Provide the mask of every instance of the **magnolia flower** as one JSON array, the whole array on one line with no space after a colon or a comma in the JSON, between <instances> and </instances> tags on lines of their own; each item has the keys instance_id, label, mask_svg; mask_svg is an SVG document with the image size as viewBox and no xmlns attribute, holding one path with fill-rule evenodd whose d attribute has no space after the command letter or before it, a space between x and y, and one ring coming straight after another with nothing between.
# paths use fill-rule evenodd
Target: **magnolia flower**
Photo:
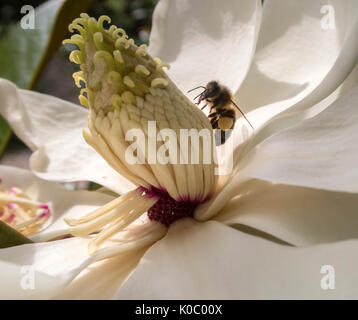
<instances>
[{"instance_id":1,"label":"magnolia flower","mask_svg":"<svg viewBox=\"0 0 358 320\"><path fill-rule=\"evenodd\" d=\"M355 298L357 260L352 254L357 244L355 207L357 203L357 138L355 134L358 114L355 108L358 96L356 64L358 55L358 45L355 38L358 27L358 5L353 1L332 1L334 28L327 28L322 22L322 1L266 1L263 9L260 1L222 1L220 9L210 1L160 1L155 10L149 50L135 46L122 30L112 26L107 31L103 26L104 16L97 21L84 14L70 27L80 33L71 39L80 49L71 53L71 59L81 65L81 72L73 75L79 86L83 80L87 88L81 91L80 102L90 107L90 112L56 98L19 89L6 80L0 80L1 110L17 135L35 151L30 160L31 169L41 178L63 181L84 180L94 181L123 196L115 196L106 204L87 215L76 213L62 215L71 226L67 228L62 220L49 232L45 230L37 235L36 241L46 241L70 233L81 237L18 246L1 250L0 255L13 296L29 294L18 286L21 266L31 265L40 279L35 288L38 297L73 298L229 298ZM206 118L183 92L217 79L233 91L238 102L255 129L254 133L234 145L232 174L215 179L212 166L139 165L129 166L123 159L125 134L139 123L148 104L153 107L144 124L154 115L160 126L164 121L158 113L164 109L174 116L162 128L210 128ZM324 273L333 268L336 277L335 290L328 290ZM242 124L236 124L231 140L242 135ZM158 57L172 66L164 73L162 62L151 57ZM84 138L93 148L85 144L80 132L88 125L90 131L84 131ZM175 212L175 219L167 220L170 212Z\"/></svg>"}]
</instances>

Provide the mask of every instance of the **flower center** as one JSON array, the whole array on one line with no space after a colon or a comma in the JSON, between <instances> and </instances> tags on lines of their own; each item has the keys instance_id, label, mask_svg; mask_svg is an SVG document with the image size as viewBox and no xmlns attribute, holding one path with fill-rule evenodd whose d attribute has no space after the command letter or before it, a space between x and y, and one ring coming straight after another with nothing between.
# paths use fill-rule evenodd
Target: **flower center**
<instances>
[{"instance_id":1,"label":"flower center","mask_svg":"<svg viewBox=\"0 0 358 320\"><path fill-rule=\"evenodd\" d=\"M84 139L118 172L138 187L165 189L171 197L177 201L187 198L203 200L212 193L216 185L215 166L215 158L216 150L212 148L212 127L206 115L176 87L163 70L167 65L157 58L152 58L143 46L136 46L133 39L129 39L124 30L113 25L106 30L103 25L104 21L110 22L110 17L102 16L97 20L82 13L70 26L70 30L79 32L63 42L77 45L79 49L71 52L70 60L80 65L81 70L73 75L78 86L85 85L81 90L80 101L89 108L89 131L83 130Z\"/></svg>"},{"instance_id":2,"label":"flower center","mask_svg":"<svg viewBox=\"0 0 358 320\"><path fill-rule=\"evenodd\" d=\"M215 174L215 161L216 150L211 148L213 128L205 114L177 88L164 71L162 67L169 67L157 58L152 58L144 46L136 46L133 39L129 39L124 30L113 25L106 29L103 25L104 21L110 22L110 17L102 16L97 20L83 13L68 28L79 32L63 42L77 45L79 49L71 52L70 60L80 65L80 70L73 75L77 87L86 86L80 90L80 103L89 108L89 131L84 130L83 134L85 141L104 158L111 167L134 184L137 188L117 198L100 208L78 219L68 218L64 220L72 227L70 233L76 236L91 236L88 253L93 254L107 240L119 239L120 243L128 241L127 232L132 240L132 245L137 247L144 244L153 243L165 235L167 229L174 221L186 217L193 217L195 208L213 194L218 180ZM147 220L148 228L137 225L143 218ZM141 161L128 160L132 149L134 156ZM188 132L187 136L181 135L183 131Z\"/></svg>"},{"instance_id":3,"label":"flower center","mask_svg":"<svg viewBox=\"0 0 358 320\"><path fill-rule=\"evenodd\" d=\"M179 201L174 200L166 191L163 191L153 187L151 190L146 190L147 196L159 197L159 200L149 209L147 213L150 220L159 222L168 227L174 222L180 219L189 217L193 218L195 208L196 208L200 201L185 200Z\"/></svg>"}]
</instances>

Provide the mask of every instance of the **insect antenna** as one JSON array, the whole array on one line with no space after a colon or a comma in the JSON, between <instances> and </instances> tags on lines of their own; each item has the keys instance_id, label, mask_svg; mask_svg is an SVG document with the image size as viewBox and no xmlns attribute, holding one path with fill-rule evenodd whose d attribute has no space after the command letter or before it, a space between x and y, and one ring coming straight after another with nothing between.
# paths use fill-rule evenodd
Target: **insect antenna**
<instances>
[{"instance_id":1,"label":"insect antenna","mask_svg":"<svg viewBox=\"0 0 358 320\"><path fill-rule=\"evenodd\" d=\"M196 87L186 92L189 93L197 89L201 88L205 89L207 88L203 86L200 86Z\"/></svg>"},{"instance_id":2,"label":"insect antenna","mask_svg":"<svg viewBox=\"0 0 358 320\"><path fill-rule=\"evenodd\" d=\"M233 100L231 100L232 104L236 107L245 119L251 127L254 131L254 128L243 112Z\"/></svg>"}]
</instances>

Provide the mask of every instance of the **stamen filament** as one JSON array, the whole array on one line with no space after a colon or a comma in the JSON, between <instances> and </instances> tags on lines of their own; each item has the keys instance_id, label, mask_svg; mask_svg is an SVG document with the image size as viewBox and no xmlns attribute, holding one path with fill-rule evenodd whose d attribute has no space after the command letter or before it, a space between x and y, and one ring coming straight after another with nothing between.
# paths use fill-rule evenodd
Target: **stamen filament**
<instances>
[{"instance_id":1,"label":"stamen filament","mask_svg":"<svg viewBox=\"0 0 358 320\"><path fill-rule=\"evenodd\" d=\"M167 232L167 228L162 225L158 223L149 223L150 227L149 231L140 235L133 240L124 243L116 244L103 248L96 253L94 257L96 261L113 256L130 252L136 251L151 245L160 239L164 237ZM121 236L121 234L118 235Z\"/></svg>"},{"instance_id":2,"label":"stamen filament","mask_svg":"<svg viewBox=\"0 0 358 320\"><path fill-rule=\"evenodd\" d=\"M29 220L19 224L15 225L15 229L21 229L26 227L37 222L39 222L39 220L46 218L48 218L49 214L49 211L47 211Z\"/></svg>"},{"instance_id":3,"label":"stamen filament","mask_svg":"<svg viewBox=\"0 0 358 320\"><path fill-rule=\"evenodd\" d=\"M72 229L71 229L70 233L76 236L85 236L93 232L98 230L112 221L117 218L122 219L128 212L128 210L132 209L138 201L138 199L133 197L128 198L118 206L112 210L106 213L103 213L99 216L95 218Z\"/></svg>"},{"instance_id":4,"label":"stamen filament","mask_svg":"<svg viewBox=\"0 0 358 320\"><path fill-rule=\"evenodd\" d=\"M128 193L109 202L103 206L88 214L80 218L66 218L64 219L67 224L71 226L73 226L87 222L92 220L112 210L122 204L122 202L132 198L137 193L137 189Z\"/></svg>"},{"instance_id":5,"label":"stamen filament","mask_svg":"<svg viewBox=\"0 0 358 320\"><path fill-rule=\"evenodd\" d=\"M16 202L19 204L20 204L31 207L36 207L40 204L38 202L31 200L14 196L10 195L0 192L0 205L4 205L8 203L15 202Z\"/></svg>"},{"instance_id":6,"label":"stamen filament","mask_svg":"<svg viewBox=\"0 0 358 320\"><path fill-rule=\"evenodd\" d=\"M112 222L111 226L101 231L95 238L90 241L88 249L91 256L97 249L97 248L101 243L114 234L122 230L136 220L145 212L151 207L153 206L158 199L156 197L151 199L146 199L140 203L132 210L124 216L119 218Z\"/></svg>"}]
</instances>

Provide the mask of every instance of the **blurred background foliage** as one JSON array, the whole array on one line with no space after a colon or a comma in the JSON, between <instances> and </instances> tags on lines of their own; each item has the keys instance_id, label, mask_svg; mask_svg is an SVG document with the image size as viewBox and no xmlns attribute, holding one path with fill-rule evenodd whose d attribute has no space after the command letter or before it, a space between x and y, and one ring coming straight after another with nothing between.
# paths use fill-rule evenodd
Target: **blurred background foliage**
<instances>
[{"instance_id":1,"label":"blurred background foliage","mask_svg":"<svg viewBox=\"0 0 358 320\"><path fill-rule=\"evenodd\" d=\"M69 0L65 8L63 8L64 14L60 15L58 13L56 23L61 26L61 22L66 22L66 31L67 29L67 21L57 21L68 19L68 14L72 13L71 6L77 6L77 10L82 5L89 8L85 12L97 18L101 15L107 15L111 17L112 23L126 30L127 34L135 40L137 44L148 43L151 26L151 21L154 8L158 0ZM64 37L60 32L51 35L51 44L56 49L50 50L46 49L47 58L40 70L39 74L34 76L33 82L28 85L21 84L22 87L28 87L36 91L52 95L78 104L78 91L73 84L72 73L76 71L76 66L69 62L68 57L69 53L69 49L59 44L69 35L69 31ZM24 15L21 12L21 8L25 5L30 5L35 8L47 2L42 0L21 1L15 0L1 0L0 7L0 48L1 46L1 41L6 39L12 31L13 26L18 23ZM24 168L28 168L28 162L31 151L13 134L0 156L0 164L15 166ZM0 142L6 138L4 131L0 131ZM67 1L55 0L51 1L61 3ZM4 124L0 119L0 130ZM0 77L6 77L0 70ZM47 28L44 24L36 27ZM0 51L0 62L1 60L1 55L5 53ZM56 11L56 6L52 9ZM24 60L25 58L18 57Z\"/></svg>"}]
</instances>

